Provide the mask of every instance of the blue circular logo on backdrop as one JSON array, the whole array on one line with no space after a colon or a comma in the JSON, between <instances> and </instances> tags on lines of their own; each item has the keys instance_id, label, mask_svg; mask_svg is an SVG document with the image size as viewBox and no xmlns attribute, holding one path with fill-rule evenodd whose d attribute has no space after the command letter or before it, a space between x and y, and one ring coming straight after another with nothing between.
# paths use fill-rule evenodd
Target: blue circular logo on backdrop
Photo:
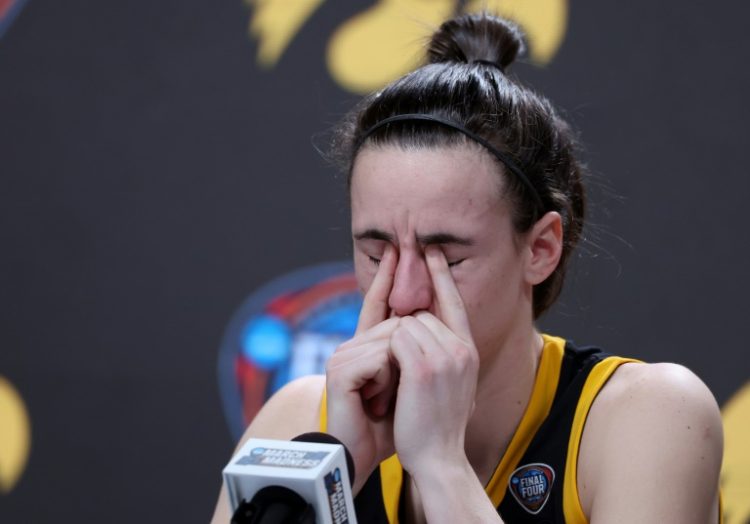
<instances>
[{"instance_id":1,"label":"blue circular logo on backdrop","mask_svg":"<svg viewBox=\"0 0 750 524\"><path fill-rule=\"evenodd\" d=\"M362 300L349 262L335 262L301 269L273 280L249 296L234 314L225 331L219 352L218 379L226 418L233 438L237 440L268 398L289 381L307 375L324 373L326 360L342 342L352 337L355 331Z\"/></svg>"}]
</instances>

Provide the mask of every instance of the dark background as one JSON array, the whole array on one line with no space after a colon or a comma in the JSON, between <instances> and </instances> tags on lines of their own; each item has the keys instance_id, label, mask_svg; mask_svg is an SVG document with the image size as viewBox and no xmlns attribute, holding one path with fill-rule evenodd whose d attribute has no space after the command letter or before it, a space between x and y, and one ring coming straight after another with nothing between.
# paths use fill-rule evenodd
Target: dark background
<instances>
[{"instance_id":1,"label":"dark background","mask_svg":"<svg viewBox=\"0 0 750 524\"><path fill-rule=\"evenodd\" d=\"M206 522L212 513L223 468L234 446L222 413L216 377L217 349L227 321L246 296L269 279L303 266L349 256L345 187L311 145L311 138L325 132L358 98L335 85L323 63L326 39L337 25L373 2L327 0L302 29L273 70L255 66L256 42L246 34L251 11L244 3L163 0L148 2L30 0L0 41L0 373L13 383L26 403L32 422L32 452L25 472L11 494L0 497L0 522ZM681 362L698 372L722 404L750 377L744 345L749 285L745 204L750 186L746 157L750 144L746 98L750 90L746 28L750 7L746 2L629 1L601 0L571 4L566 39L553 62L544 69L520 63L513 71L559 105L581 133L591 173L591 224L559 306L541 322L543 329L633 357Z\"/></svg>"}]
</instances>

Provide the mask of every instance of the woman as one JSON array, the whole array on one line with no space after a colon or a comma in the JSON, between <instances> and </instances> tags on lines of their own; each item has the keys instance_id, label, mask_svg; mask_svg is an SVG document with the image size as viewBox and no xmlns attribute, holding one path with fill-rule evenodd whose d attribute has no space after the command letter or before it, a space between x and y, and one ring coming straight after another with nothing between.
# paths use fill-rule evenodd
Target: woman
<instances>
[{"instance_id":1,"label":"woman","mask_svg":"<svg viewBox=\"0 0 750 524\"><path fill-rule=\"evenodd\" d=\"M539 334L533 322L554 302L562 287L567 262L583 227L584 195L571 133L547 100L508 78L504 72L523 46L517 28L505 21L482 14L447 21L434 35L428 50L429 64L401 78L370 98L342 125L336 145L349 174L355 273L365 296L356 336L338 349L328 363L326 377L310 377L292 383L271 398L244 435L284 439L321 427L342 441L353 454L357 474L354 484L359 522L630 522L714 523L719 521L718 480L722 449L721 421L716 403L704 384L688 370L674 364L645 364L573 346L562 339ZM229 521L227 500L219 500L214 522Z\"/></svg>"}]
</instances>

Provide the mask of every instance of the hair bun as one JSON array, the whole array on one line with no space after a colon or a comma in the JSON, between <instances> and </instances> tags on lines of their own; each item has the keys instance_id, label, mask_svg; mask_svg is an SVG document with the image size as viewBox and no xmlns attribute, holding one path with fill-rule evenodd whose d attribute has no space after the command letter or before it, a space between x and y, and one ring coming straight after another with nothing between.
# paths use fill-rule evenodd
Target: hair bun
<instances>
[{"instance_id":1,"label":"hair bun","mask_svg":"<svg viewBox=\"0 0 750 524\"><path fill-rule=\"evenodd\" d=\"M464 15L444 22L432 37L427 52L428 63L454 62L463 63L490 63L503 70L515 60L517 56L525 51L523 35L519 27L512 22L485 13Z\"/></svg>"}]
</instances>

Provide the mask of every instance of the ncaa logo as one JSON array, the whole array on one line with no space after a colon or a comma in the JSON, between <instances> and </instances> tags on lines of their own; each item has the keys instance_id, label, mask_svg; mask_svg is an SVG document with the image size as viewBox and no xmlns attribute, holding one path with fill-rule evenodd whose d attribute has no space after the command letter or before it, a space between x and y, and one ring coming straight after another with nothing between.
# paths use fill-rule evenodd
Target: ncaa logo
<instances>
[{"instance_id":1,"label":"ncaa logo","mask_svg":"<svg viewBox=\"0 0 750 524\"><path fill-rule=\"evenodd\" d=\"M549 498L554 480L555 476L554 470L548 465L541 463L535 463L522 466L515 470L511 475L509 481L509 487L511 492L518 503L528 512L535 515L541 511Z\"/></svg>"}]
</instances>

